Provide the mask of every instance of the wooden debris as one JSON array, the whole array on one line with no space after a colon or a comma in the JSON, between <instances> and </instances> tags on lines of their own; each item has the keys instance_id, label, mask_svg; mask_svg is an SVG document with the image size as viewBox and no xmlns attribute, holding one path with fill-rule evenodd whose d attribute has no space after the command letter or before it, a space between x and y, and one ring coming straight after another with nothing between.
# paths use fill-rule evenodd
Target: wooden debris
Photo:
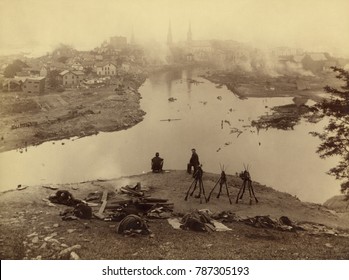
<instances>
[{"instance_id":1,"label":"wooden debris","mask_svg":"<svg viewBox=\"0 0 349 280\"><path fill-rule=\"evenodd\" d=\"M107 204L107 201L108 191L106 190L103 191L102 200L102 204L98 212L93 215L100 219L104 219L106 217L103 214L103 213L105 209Z\"/></svg>"},{"instance_id":2,"label":"wooden debris","mask_svg":"<svg viewBox=\"0 0 349 280\"><path fill-rule=\"evenodd\" d=\"M175 121L180 120L182 119L174 119L168 118L170 119L163 119L159 121L170 121L168 122L172 121Z\"/></svg>"},{"instance_id":3,"label":"wooden debris","mask_svg":"<svg viewBox=\"0 0 349 280\"><path fill-rule=\"evenodd\" d=\"M50 186L44 186L44 185L41 187L53 190L58 190L58 187Z\"/></svg>"}]
</instances>

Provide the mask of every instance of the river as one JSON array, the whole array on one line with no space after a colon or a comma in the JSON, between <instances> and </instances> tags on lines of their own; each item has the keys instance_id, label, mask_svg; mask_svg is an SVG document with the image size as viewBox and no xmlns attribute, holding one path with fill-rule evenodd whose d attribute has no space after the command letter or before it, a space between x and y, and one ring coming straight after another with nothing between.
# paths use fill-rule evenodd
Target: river
<instances>
[{"instance_id":1,"label":"river","mask_svg":"<svg viewBox=\"0 0 349 280\"><path fill-rule=\"evenodd\" d=\"M0 153L0 190L14 189L18 184L26 185L70 183L96 179L108 179L137 174L150 171L150 160L157 151L165 160L164 169L185 169L191 154L191 148L196 148L204 171L220 173L220 165L224 164L227 174L234 174L243 170L248 165L253 180L299 197L301 200L322 203L331 196L339 194L339 182L324 172L337 164L336 159L321 160L315 152L320 140L309 135L309 131L321 131L325 123L312 124L304 122L296 126L294 130L257 130L249 125L251 120L270 112L270 107L292 103L292 98L258 98L240 99L224 87L220 87L198 76L191 70L179 70L151 75L139 89L142 96L141 107L146 113L143 121L132 128L120 132L102 133L92 136L45 143L38 146L30 147L25 152L13 151ZM230 133L238 130L243 133ZM168 98L173 98L173 103Z\"/></svg>"}]
</instances>

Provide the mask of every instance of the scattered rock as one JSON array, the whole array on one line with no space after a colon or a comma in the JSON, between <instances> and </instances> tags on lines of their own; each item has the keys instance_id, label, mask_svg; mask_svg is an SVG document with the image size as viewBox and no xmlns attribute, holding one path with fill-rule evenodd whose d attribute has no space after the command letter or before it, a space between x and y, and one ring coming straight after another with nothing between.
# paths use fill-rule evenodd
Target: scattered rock
<instances>
[{"instance_id":1,"label":"scattered rock","mask_svg":"<svg viewBox=\"0 0 349 280\"><path fill-rule=\"evenodd\" d=\"M72 233L76 231L76 229L68 229L67 231L68 233Z\"/></svg>"},{"instance_id":2,"label":"scattered rock","mask_svg":"<svg viewBox=\"0 0 349 280\"><path fill-rule=\"evenodd\" d=\"M58 228L59 226L59 224L57 223L53 225L54 228Z\"/></svg>"},{"instance_id":3,"label":"scattered rock","mask_svg":"<svg viewBox=\"0 0 349 280\"><path fill-rule=\"evenodd\" d=\"M55 243L60 244L60 243L57 239L51 238L52 239L48 239L47 242L51 243Z\"/></svg>"},{"instance_id":4,"label":"scattered rock","mask_svg":"<svg viewBox=\"0 0 349 280\"><path fill-rule=\"evenodd\" d=\"M61 259L67 259L69 257L70 253L74 251L75 250L81 249L81 245L76 245L69 247L59 252L58 257Z\"/></svg>"},{"instance_id":5,"label":"scattered rock","mask_svg":"<svg viewBox=\"0 0 349 280\"><path fill-rule=\"evenodd\" d=\"M40 247L39 249L42 250L46 248L47 247L47 243L45 241Z\"/></svg>"},{"instance_id":6,"label":"scattered rock","mask_svg":"<svg viewBox=\"0 0 349 280\"><path fill-rule=\"evenodd\" d=\"M73 260L79 260L80 258L73 250L70 254L70 259Z\"/></svg>"},{"instance_id":7,"label":"scattered rock","mask_svg":"<svg viewBox=\"0 0 349 280\"><path fill-rule=\"evenodd\" d=\"M43 186L41 187L53 190L58 190L58 187L50 186Z\"/></svg>"},{"instance_id":8,"label":"scattered rock","mask_svg":"<svg viewBox=\"0 0 349 280\"><path fill-rule=\"evenodd\" d=\"M44 238L44 241L48 241L54 237L57 236L57 233L55 232L49 235Z\"/></svg>"},{"instance_id":9,"label":"scattered rock","mask_svg":"<svg viewBox=\"0 0 349 280\"><path fill-rule=\"evenodd\" d=\"M29 238L39 235L35 232L32 233L26 236Z\"/></svg>"},{"instance_id":10,"label":"scattered rock","mask_svg":"<svg viewBox=\"0 0 349 280\"><path fill-rule=\"evenodd\" d=\"M331 243L326 243L325 246L329 248L333 248L333 245L329 244Z\"/></svg>"},{"instance_id":11,"label":"scattered rock","mask_svg":"<svg viewBox=\"0 0 349 280\"><path fill-rule=\"evenodd\" d=\"M39 241L39 240L38 236L35 236L32 240L31 242L34 243L38 243Z\"/></svg>"},{"instance_id":12,"label":"scattered rock","mask_svg":"<svg viewBox=\"0 0 349 280\"><path fill-rule=\"evenodd\" d=\"M27 186L22 186L20 183L17 187L17 190L23 190L29 187Z\"/></svg>"}]
</instances>

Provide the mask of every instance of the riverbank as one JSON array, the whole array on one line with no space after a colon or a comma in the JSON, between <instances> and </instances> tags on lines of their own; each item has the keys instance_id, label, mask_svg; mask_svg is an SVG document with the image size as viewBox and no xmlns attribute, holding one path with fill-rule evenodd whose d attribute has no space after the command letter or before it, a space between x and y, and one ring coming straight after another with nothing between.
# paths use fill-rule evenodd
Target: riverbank
<instances>
[{"instance_id":1,"label":"riverbank","mask_svg":"<svg viewBox=\"0 0 349 280\"><path fill-rule=\"evenodd\" d=\"M294 75L284 76L272 76L254 72L242 72L236 71L232 72L219 70L211 70L200 76L220 86L226 85L225 86L241 99L252 97L256 98L279 97L291 97L311 99L317 102L321 99L321 95L323 92L323 87L329 84L338 83L333 74L334 73L324 73L318 76L315 75L311 76Z\"/></svg>"},{"instance_id":2,"label":"riverbank","mask_svg":"<svg viewBox=\"0 0 349 280\"><path fill-rule=\"evenodd\" d=\"M349 231L348 212L337 213L319 204L305 203L290 195L259 184L255 181L252 185L260 203L250 205L247 192L239 204L234 204L242 179L231 175L227 176L228 189L233 201L231 206L225 192L217 199L218 186L214 191L209 202L200 204L200 200L190 196L188 201L184 201L185 194L193 179L184 171L170 171L160 174L149 173L111 180L102 180L60 185L52 185L22 186L21 190L6 191L0 194L0 225L1 259L42 259L71 258L78 256L82 259L348 259ZM117 222L105 221L97 219L63 221L59 214L67 209L72 209L67 206L48 203L47 197L56 193L54 189L67 190L76 198L84 199L91 193L107 191L117 199L120 195L120 188L127 185L134 186L139 181L146 196L168 199L173 205L172 219L196 209L208 209L215 216L220 213L229 213L234 219L219 220L231 230L227 231L204 233L175 229L168 223L167 219L147 219L152 235L133 237L126 237L116 233ZM240 222L244 218L266 215L276 220L285 215L294 223L307 230L283 231L271 228L259 228L250 226ZM218 179L218 174L204 173L203 180L207 196ZM92 208L97 212L101 205ZM68 255L71 249L77 254ZM68 249L68 254L64 254L64 249Z\"/></svg>"},{"instance_id":3,"label":"riverbank","mask_svg":"<svg viewBox=\"0 0 349 280\"><path fill-rule=\"evenodd\" d=\"M75 137L84 137L102 132L117 131L127 129L142 121L145 113L140 107L140 94L137 89L145 82L145 76L141 75L131 75L123 78L122 86L110 85L102 88L82 89L67 89L63 92L49 92L43 95L38 96L30 95L24 96L23 92L0 92L0 153L5 151L17 149L23 150L28 146L37 145L47 141L60 140Z\"/></svg>"},{"instance_id":4,"label":"riverbank","mask_svg":"<svg viewBox=\"0 0 349 280\"><path fill-rule=\"evenodd\" d=\"M272 107L272 114L260 116L258 119L252 120L251 125L261 129L275 128L285 130L293 129L300 121L304 116L309 121L314 123L320 120L313 112L311 107L305 104L310 100L314 102L320 102L324 97L324 93L323 88L327 85L339 85L337 80L332 73L322 73L321 75L305 76L300 75L296 76L270 76L255 72L248 73L244 72L212 71L201 76L214 83L219 87L225 86L237 96L241 99L251 98L292 97L293 103L282 106Z\"/></svg>"}]
</instances>

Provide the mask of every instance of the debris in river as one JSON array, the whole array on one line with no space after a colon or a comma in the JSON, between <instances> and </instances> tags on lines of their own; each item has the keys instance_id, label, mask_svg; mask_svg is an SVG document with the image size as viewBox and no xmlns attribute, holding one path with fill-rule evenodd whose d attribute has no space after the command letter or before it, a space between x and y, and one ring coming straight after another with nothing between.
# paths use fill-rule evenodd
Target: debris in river
<instances>
[{"instance_id":1,"label":"debris in river","mask_svg":"<svg viewBox=\"0 0 349 280\"><path fill-rule=\"evenodd\" d=\"M159 121L169 121L167 122L180 120L182 119L174 119L168 118L170 119L163 119Z\"/></svg>"},{"instance_id":2,"label":"debris in river","mask_svg":"<svg viewBox=\"0 0 349 280\"><path fill-rule=\"evenodd\" d=\"M231 129L230 134L235 134L236 133L237 134L237 138L244 132L239 129L234 127L232 128Z\"/></svg>"}]
</instances>

